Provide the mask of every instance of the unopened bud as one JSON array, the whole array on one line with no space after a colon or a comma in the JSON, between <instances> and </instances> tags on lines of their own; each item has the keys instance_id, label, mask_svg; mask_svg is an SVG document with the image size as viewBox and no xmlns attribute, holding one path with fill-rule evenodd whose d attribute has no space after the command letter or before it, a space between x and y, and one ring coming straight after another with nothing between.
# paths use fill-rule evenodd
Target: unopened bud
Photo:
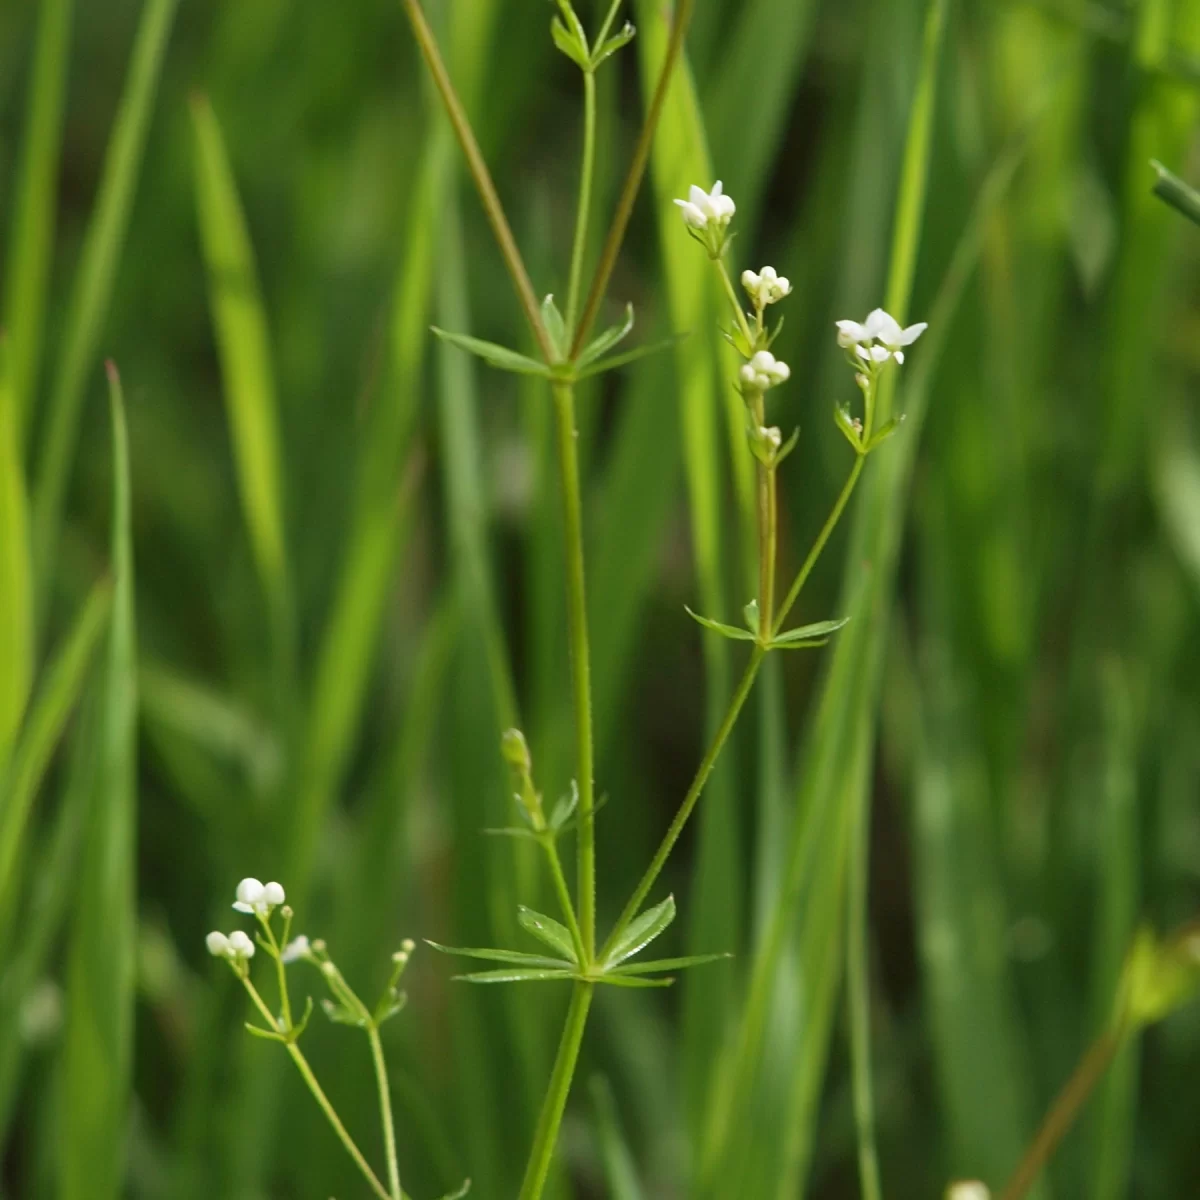
<instances>
[{"instance_id":1,"label":"unopened bud","mask_svg":"<svg viewBox=\"0 0 1200 1200\"><path fill-rule=\"evenodd\" d=\"M531 756L524 736L520 729L510 728L501 735L501 753L507 763L516 770L523 773L531 772L532 766Z\"/></svg>"}]
</instances>

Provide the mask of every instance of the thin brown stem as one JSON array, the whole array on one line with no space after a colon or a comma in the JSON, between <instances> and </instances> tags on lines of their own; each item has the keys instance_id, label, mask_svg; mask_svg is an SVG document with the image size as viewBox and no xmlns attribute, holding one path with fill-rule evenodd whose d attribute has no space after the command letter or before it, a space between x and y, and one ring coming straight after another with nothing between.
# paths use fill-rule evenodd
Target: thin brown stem
<instances>
[{"instance_id":1,"label":"thin brown stem","mask_svg":"<svg viewBox=\"0 0 1200 1200\"><path fill-rule=\"evenodd\" d=\"M1123 1030L1119 1027L1107 1030L1092 1044L1057 1097L1009 1183L999 1200L1023 1200L1036 1181L1124 1042Z\"/></svg>"},{"instance_id":2,"label":"thin brown stem","mask_svg":"<svg viewBox=\"0 0 1200 1200\"><path fill-rule=\"evenodd\" d=\"M542 319L534 290L502 205L464 109L453 86L437 45L436 39L418 0L402 0L419 46L439 92L460 145L530 328L547 363L557 362L557 356Z\"/></svg>"},{"instance_id":3,"label":"thin brown stem","mask_svg":"<svg viewBox=\"0 0 1200 1200\"><path fill-rule=\"evenodd\" d=\"M574 360L583 348L600 308L631 218L634 205L644 175L673 72L682 51L686 31L694 5L694 0L678 0L666 56L600 257L573 341L569 357ZM405 4L414 4L416 0L405 0Z\"/></svg>"}]
</instances>

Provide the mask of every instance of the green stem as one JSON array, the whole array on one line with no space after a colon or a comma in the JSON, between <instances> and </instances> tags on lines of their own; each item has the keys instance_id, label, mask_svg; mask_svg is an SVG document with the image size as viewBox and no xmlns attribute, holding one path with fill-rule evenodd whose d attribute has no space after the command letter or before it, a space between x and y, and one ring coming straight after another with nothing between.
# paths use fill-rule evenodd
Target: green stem
<instances>
[{"instance_id":1,"label":"green stem","mask_svg":"<svg viewBox=\"0 0 1200 1200\"><path fill-rule=\"evenodd\" d=\"M591 702L590 651L587 622L582 510L573 389L568 385L557 385L553 389L557 422L557 443L563 498L568 600L568 617L579 795L578 856L577 879L579 921L583 952L581 966L591 965L595 944L594 753Z\"/></svg>"},{"instance_id":2,"label":"green stem","mask_svg":"<svg viewBox=\"0 0 1200 1200\"><path fill-rule=\"evenodd\" d=\"M377 1026L372 1021L366 1027L377 1082L387 1164L389 1187L393 1200L400 1200L403 1194L401 1190L393 1116L388 1079L382 1044Z\"/></svg>"},{"instance_id":3,"label":"green stem","mask_svg":"<svg viewBox=\"0 0 1200 1200\"><path fill-rule=\"evenodd\" d=\"M259 920L265 932L271 946L276 970L284 1030L287 1034L292 1031L293 1025L290 1001L286 978L286 969L282 959L281 950L270 925L269 919L260 915Z\"/></svg>"},{"instance_id":4,"label":"green stem","mask_svg":"<svg viewBox=\"0 0 1200 1200\"><path fill-rule=\"evenodd\" d=\"M589 219L594 170L596 118L596 85L594 72L586 69L583 73L584 91L584 129L583 150L565 321L568 338L573 336L576 318Z\"/></svg>"},{"instance_id":5,"label":"green stem","mask_svg":"<svg viewBox=\"0 0 1200 1200\"><path fill-rule=\"evenodd\" d=\"M655 855L617 921L600 955L602 959L638 912L666 863L702 793L707 781L749 695L766 653L762 645L755 645L742 677L710 746L685 797Z\"/></svg>"},{"instance_id":6,"label":"green stem","mask_svg":"<svg viewBox=\"0 0 1200 1200\"><path fill-rule=\"evenodd\" d=\"M858 1157L862 1200L883 1200L876 1144L874 1104L871 1063L869 972L868 968L869 802L868 789L860 789L851 856L847 913L847 983L849 1007L853 1095L858 1145Z\"/></svg>"},{"instance_id":7,"label":"green stem","mask_svg":"<svg viewBox=\"0 0 1200 1200\"><path fill-rule=\"evenodd\" d=\"M577 960L581 965L586 962L585 950L582 936L556 844L552 836L544 836L542 843L547 855L557 898L573 940Z\"/></svg>"},{"instance_id":8,"label":"green stem","mask_svg":"<svg viewBox=\"0 0 1200 1200\"><path fill-rule=\"evenodd\" d=\"M569 359L574 360L585 344L602 302L621 247L648 162L654 138L675 66L682 53L685 35L695 0L678 0L666 55L618 203L583 310L583 315L574 333ZM410 5L416 0L404 0Z\"/></svg>"},{"instance_id":9,"label":"green stem","mask_svg":"<svg viewBox=\"0 0 1200 1200\"><path fill-rule=\"evenodd\" d=\"M723 286L737 319L741 331L752 354L757 341L751 330L746 314L739 300L723 259L714 259Z\"/></svg>"},{"instance_id":10,"label":"green stem","mask_svg":"<svg viewBox=\"0 0 1200 1200\"><path fill-rule=\"evenodd\" d=\"M607 38L621 4L623 0L612 0L611 4L603 24L593 43L593 48L597 49L603 45Z\"/></svg>"},{"instance_id":11,"label":"green stem","mask_svg":"<svg viewBox=\"0 0 1200 1200\"><path fill-rule=\"evenodd\" d=\"M526 318L546 362L557 362L557 356L544 324L532 285L493 182L465 112L454 88L419 0L402 0L420 49L436 85L462 150Z\"/></svg>"},{"instance_id":12,"label":"green stem","mask_svg":"<svg viewBox=\"0 0 1200 1200\"><path fill-rule=\"evenodd\" d=\"M321 1087L305 1057L295 1042L286 1042L285 1047L305 1082L342 1144L365 1178L375 1195L382 1200L394 1200L377 1177L341 1121L327 1096ZM278 1029L278 1024L248 977L243 975L242 981L249 995L271 1029Z\"/></svg>"},{"instance_id":13,"label":"green stem","mask_svg":"<svg viewBox=\"0 0 1200 1200\"><path fill-rule=\"evenodd\" d=\"M1120 1026L1105 1031L1090 1047L1057 1097L1008 1185L1000 1196L1000 1200L1023 1200L1037 1179L1124 1042L1124 1029Z\"/></svg>"},{"instance_id":14,"label":"green stem","mask_svg":"<svg viewBox=\"0 0 1200 1200\"><path fill-rule=\"evenodd\" d=\"M850 474L834 506L809 554L802 565L777 614L773 631L775 635L779 634L785 621L838 522L860 477L866 456L859 454Z\"/></svg>"},{"instance_id":15,"label":"green stem","mask_svg":"<svg viewBox=\"0 0 1200 1200\"><path fill-rule=\"evenodd\" d=\"M580 981L575 983L548 1089L539 1118L537 1129L518 1200L540 1200L545 1185L562 1121L585 1029L594 990L594 984Z\"/></svg>"}]
</instances>

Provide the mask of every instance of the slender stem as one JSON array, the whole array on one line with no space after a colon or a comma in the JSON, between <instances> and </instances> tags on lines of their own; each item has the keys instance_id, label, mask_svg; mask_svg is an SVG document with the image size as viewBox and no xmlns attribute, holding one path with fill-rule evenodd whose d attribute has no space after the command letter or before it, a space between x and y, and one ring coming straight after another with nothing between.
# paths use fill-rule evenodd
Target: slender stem
<instances>
[{"instance_id":1,"label":"slender stem","mask_svg":"<svg viewBox=\"0 0 1200 1200\"><path fill-rule=\"evenodd\" d=\"M580 1049L594 990L594 984L581 981L575 983L551 1077L539 1119L537 1129L518 1200L540 1200L547 1179Z\"/></svg>"},{"instance_id":2,"label":"slender stem","mask_svg":"<svg viewBox=\"0 0 1200 1200\"><path fill-rule=\"evenodd\" d=\"M777 503L777 469L774 465L764 468L766 479L767 505L767 520L765 557L767 565L766 583L763 589L765 598L761 601L760 630L769 632L773 627L777 545L778 510Z\"/></svg>"},{"instance_id":3,"label":"slender stem","mask_svg":"<svg viewBox=\"0 0 1200 1200\"><path fill-rule=\"evenodd\" d=\"M713 259L716 266L725 291L735 314L741 331L751 352L756 344L756 338L752 332L745 312L739 300L723 259Z\"/></svg>"},{"instance_id":4,"label":"slender stem","mask_svg":"<svg viewBox=\"0 0 1200 1200\"><path fill-rule=\"evenodd\" d=\"M749 695L766 653L763 647L756 644L723 719L685 797L655 855L617 921L601 953L601 959L608 952L636 914L656 881L698 801L707 781Z\"/></svg>"},{"instance_id":5,"label":"slender stem","mask_svg":"<svg viewBox=\"0 0 1200 1200\"><path fill-rule=\"evenodd\" d=\"M1107 1030L1092 1044L1057 1097L1009 1183L1001 1195L999 1200L1023 1200L1072 1124L1124 1041L1124 1028L1119 1027Z\"/></svg>"},{"instance_id":6,"label":"slender stem","mask_svg":"<svg viewBox=\"0 0 1200 1200\"><path fill-rule=\"evenodd\" d=\"M827 520L800 569L775 619L774 634L778 635L785 621L841 516L861 474L866 456L859 454L849 476Z\"/></svg>"},{"instance_id":7,"label":"slender stem","mask_svg":"<svg viewBox=\"0 0 1200 1200\"><path fill-rule=\"evenodd\" d=\"M849 1007L853 1094L858 1146L858 1157L862 1200L883 1200L876 1144L874 1102L871 1064L870 1003L867 937L868 925L869 847L869 797L867 789L859 789L850 867L847 913L847 984Z\"/></svg>"},{"instance_id":8,"label":"slender stem","mask_svg":"<svg viewBox=\"0 0 1200 1200\"><path fill-rule=\"evenodd\" d=\"M272 956L274 960L280 997L283 1027L285 1032L291 1032L293 1025L290 1001L286 978L286 968L283 962L280 947L275 937L268 918L259 915L259 920L274 952Z\"/></svg>"},{"instance_id":9,"label":"slender stem","mask_svg":"<svg viewBox=\"0 0 1200 1200\"><path fill-rule=\"evenodd\" d=\"M602 46L607 38L621 4L623 0L612 0L611 4L603 24L593 44L594 50Z\"/></svg>"},{"instance_id":10,"label":"slender stem","mask_svg":"<svg viewBox=\"0 0 1200 1200\"><path fill-rule=\"evenodd\" d=\"M577 876L579 922L584 955L581 966L590 965L595 950L595 874L594 811L594 753L591 702L590 653L587 622L582 510L573 389L568 385L558 385L553 388L557 421L557 445L562 485L567 576L569 628L579 796L578 859Z\"/></svg>"},{"instance_id":11,"label":"slender stem","mask_svg":"<svg viewBox=\"0 0 1200 1200\"><path fill-rule=\"evenodd\" d=\"M373 1019L366 1027L377 1082L387 1164L389 1187L393 1200L401 1200L402 1194L400 1182L394 1123L386 1065L378 1028Z\"/></svg>"},{"instance_id":12,"label":"slender stem","mask_svg":"<svg viewBox=\"0 0 1200 1200\"><path fill-rule=\"evenodd\" d=\"M316 1078L303 1053L295 1042L287 1042L284 1046L336 1134L379 1200L394 1200L377 1177L345 1127ZM272 1029L278 1029L278 1023L247 975L241 979L252 1000Z\"/></svg>"},{"instance_id":13,"label":"slender stem","mask_svg":"<svg viewBox=\"0 0 1200 1200\"><path fill-rule=\"evenodd\" d=\"M542 841L549 863L556 894L574 944L577 960L582 965L587 961L582 936L556 844L551 836L547 836Z\"/></svg>"},{"instance_id":14,"label":"slender stem","mask_svg":"<svg viewBox=\"0 0 1200 1200\"><path fill-rule=\"evenodd\" d=\"M574 360L585 344L602 302L624 238L646 167L674 68L682 52L685 35L695 0L678 0L665 59L629 169L583 310L583 315L575 331L569 359Z\"/></svg>"},{"instance_id":15,"label":"slender stem","mask_svg":"<svg viewBox=\"0 0 1200 1200\"><path fill-rule=\"evenodd\" d=\"M589 219L594 170L596 119L596 84L594 72L586 69L583 73L584 93L584 131L582 160L565 320L568 338L573 335L576 318Z\"/></svg>"},{"instance_id":16,"label":"slender stem","mask_svg":"<svg viewBox=\"0 0 1200 1200\"><path fill-rule=\"evenodd\" d=\"M419 0L402 0L420 49L431 73L465 157L526 318L545 360L549 363L555 362L557 357L543 321L530 279L493 182L463 107L456 93Z\"/></svg>"}]
</instances>

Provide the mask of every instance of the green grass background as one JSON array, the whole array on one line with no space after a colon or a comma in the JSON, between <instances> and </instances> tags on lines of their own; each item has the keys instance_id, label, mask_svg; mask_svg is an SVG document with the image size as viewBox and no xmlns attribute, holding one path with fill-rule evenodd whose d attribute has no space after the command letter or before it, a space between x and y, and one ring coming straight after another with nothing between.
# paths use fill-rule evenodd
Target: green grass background
<instances>
[{"instance_id":1,"label":"green grass background","mask_svg":"<svg viewBox=\"0 0 1200 1200\"><path fill-rule=\"evenodd\" d=\"M772 410L802 441L781 476L783 578L798 566L851 464L831 411L854 391L831 326L881 303L933 324L904 369L894 402L910 419L878 456L800 606L806 621L854 612L835 649L773 658L661 887L681 904L663 954L730 949L734 960L688 974L666 995L600 989L560 1149L555 1197L847 1197L858 1193L843 981L848 913L861 910L860 833L869 838L867 958L877 1127L886 1195L934 1198L954 1174L1003 1183L1056 1090L1109 1012L1123 955L1139 919L1167 928L1200 910L1200 231L1150 196L1152 156L1193 181L1200 175L1200 1L1187 0L700 0L605 316L633 301L640 341L689 331L679 349L584 385L580 399L597 732L601 925L617 913L679 800L742 665L737 644L704 640L683 604L731 620L755 587L750 474L710 275L669 201L719 176L738 203L738 268L771 262L795 283L777 350L793 369ZM550 798L568 790L572 761L558 492L546 387L486 369L429 336L430 323L530 350L500 261L395 0L316 5L276 0L16 0L0 8L0 1129L4 1197L79 1200L350 1199L363 1189L281 1054L244 1034L245 996L203 949L244 874L277 879L351 980L373 995L402 937L526 948L515 904L552 905L532 852L481 832L512 817L497 735L519 722ZM567 998L555 985L471 989L425 947L408 973L409 1009L386 1029L406 1191L432 1198L471 1175L480 1200L515 1195ZM577 72L551 45L544 0L429 0L429 9L539 290L565 293L580 134ZM1200 1011L1174 1016L1118 1061L1043 1183L1042 1198L1188 1197L1200 1191ZM609 213L667 37L661 2L631 7L640 37L600 75L597 211ZM382 1161L365 1044L317 1017L304 1042L367 1156Z\"/></svg>"}]
</instances>

